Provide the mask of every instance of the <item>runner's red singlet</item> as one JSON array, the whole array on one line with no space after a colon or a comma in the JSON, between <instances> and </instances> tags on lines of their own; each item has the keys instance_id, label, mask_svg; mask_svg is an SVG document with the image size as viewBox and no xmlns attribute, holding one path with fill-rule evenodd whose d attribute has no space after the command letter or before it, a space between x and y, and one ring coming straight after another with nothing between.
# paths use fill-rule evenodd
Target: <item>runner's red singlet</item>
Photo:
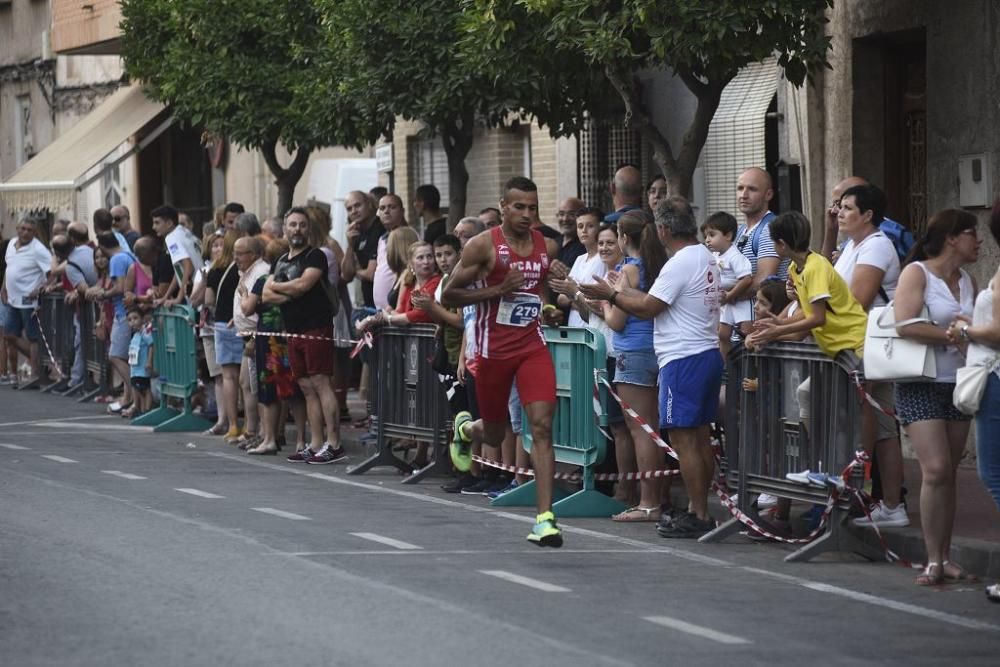
<instances>
[{"instance_id":1,"label":"runner's red singlet","mask_svg":"<svg viewBox=\"0 0 1000 667\"><path fill-rule=\"evenodd\" d=\"M495 253L494 267L484 280L486 287L500 284L512 268L520 270L526 279L517 292L483 302L478 305L475 329L479 355L484 359L506 359L527 355L540 349L545 349L545 342L541 327L541 286L548 273L549 263L544 236L536 230L531 230L533 248L530 254L523 257L514 253L502 231L502 225L492 229L490 233Z\"/></svg>"}]
</instances>

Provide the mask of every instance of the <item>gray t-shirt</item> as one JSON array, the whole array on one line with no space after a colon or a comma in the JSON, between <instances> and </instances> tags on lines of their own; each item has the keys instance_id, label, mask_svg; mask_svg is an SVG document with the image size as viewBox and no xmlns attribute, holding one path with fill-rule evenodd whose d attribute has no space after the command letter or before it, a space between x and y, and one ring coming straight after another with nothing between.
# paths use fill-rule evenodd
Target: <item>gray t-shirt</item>
<instances>
[{"instance_id":1,"label":"gray t-shirt","mask_svg":"<svg viewBox=\"0 0 1000 667\"><path fill-rule=\"evenodd\" d=\"M77 246L69 255L66 268L66 276L70 284L76 287L83 281L87 287L94 286L98 280L98 275L94 261L94 250L88 246Z\"/></svg>"}]
</instances>

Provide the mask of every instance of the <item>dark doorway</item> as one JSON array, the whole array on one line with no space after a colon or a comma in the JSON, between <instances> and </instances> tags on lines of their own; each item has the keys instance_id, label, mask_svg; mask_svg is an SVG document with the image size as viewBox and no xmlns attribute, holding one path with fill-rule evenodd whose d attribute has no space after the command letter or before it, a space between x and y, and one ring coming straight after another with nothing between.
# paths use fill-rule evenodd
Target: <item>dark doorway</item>
<instances>
[{"instance_id":1,"label":"dark doorway","mask_svg":"<svg viewBox=\"0 0 1000 667\"><path fill-rule=\"evenodd\" d=\"M169 203L191 217L197 227L202 221L212 219L212 197L211 166L201 142L201 130L181 127L176 124L139 153L139 215L132 217L138 219L143 234L152 234L149 212L160 204Z\"/></svg>"},{"instance_id":2,"label":"dark doorway","mask_svg":"<svg viewBox=\"0 0 1000 667\"><path fill-rule=\"evenodd\" d=\"M855 173L882 187L887 197L887 216L908 226L918 237L925 230L927 218L926 91L926 37L923 28L856 40L854 46L853 157Z\"/></svg>"}]
</instances>

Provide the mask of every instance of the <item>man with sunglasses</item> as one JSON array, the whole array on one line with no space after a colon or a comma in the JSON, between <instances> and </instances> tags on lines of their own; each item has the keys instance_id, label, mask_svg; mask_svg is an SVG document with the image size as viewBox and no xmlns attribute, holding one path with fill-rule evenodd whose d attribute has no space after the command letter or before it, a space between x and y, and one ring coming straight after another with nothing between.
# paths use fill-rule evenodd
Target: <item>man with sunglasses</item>
<instances>
[{"instance_id":1,"label":"man with sunglasses","mask_svg":"<svg viewBox=\"0 0 1000 667\"><path fill-rule=\"evenodd\" d=\"M110 212L112 217L112 225L115 230L124 237L130 249L134 248L135 242L139 239L140 234L132 228L130 220L130 213L127 207L119 205L111 208Z\"/></svg>"}]
</instances>

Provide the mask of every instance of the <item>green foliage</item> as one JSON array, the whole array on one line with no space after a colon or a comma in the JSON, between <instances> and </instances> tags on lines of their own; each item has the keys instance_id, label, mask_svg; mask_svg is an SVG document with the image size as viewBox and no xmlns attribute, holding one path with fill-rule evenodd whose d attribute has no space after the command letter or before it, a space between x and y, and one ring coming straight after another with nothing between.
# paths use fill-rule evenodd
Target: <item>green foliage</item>
<instances>
[{"instance_id":1,"label":"green foliage","mask_svg":"<svg viewBox=\"0 0 1000 667\"><path fill-rule=\"evenodd\" d=\"M321 13L328 41L323 67L340 79L341 90L370 99L380 112L425 122L438 132L472 118L488 126L504 125L516 116L533 115L555 135L567 135L577 131L586 105L610 90L593 69L569 54L553 55L539 48L524 51L525 37L541 39L541 25L523 32L520 39L476 45L472 48L462 42L471 28L466 12L473 6L460 0L314 0ZM494 58L489 61L480 56L489 48ZM502 67L487 67L500 60Z\"/></svg>"},{"instance_id":2,"label":"green foliage","mask_svg":"<svg viewBox=\"0 0 1000 667\"><path fill-rule=\"evenodd\" d=\"M647 67L668 66L678 74L691 76L704 83L728 81L746 64L763 60L776 53L789 81L800 86L811 72L827 65L826 56L830 41L824 32L826 10L833 0L618 0L471 0L483 16L511 15L525 10L534 21L548 23L547 41L557 49L574 51L595 65L634 70ZM494 34L511 28L499 24L493 30Z\"/></svg>"},{"instance_id":3,"label":"green foliage","mask_svg":"<svg viewBox=\"0 0 1000 667\"><path fill-rule=\"evenodd\" d=\"M143 81L154 98L171 105L176 116L224 136L246 148L262 148L279 141L290 149L312 149L328 145L361 146L375 141L392 118L378 115L354 98L337 95L337 81L326 81L322 91L318 85L317 54L325 48L326 35L312 0L122 0L122 50L128 76Z\"/></svg>"}]
</instances>

